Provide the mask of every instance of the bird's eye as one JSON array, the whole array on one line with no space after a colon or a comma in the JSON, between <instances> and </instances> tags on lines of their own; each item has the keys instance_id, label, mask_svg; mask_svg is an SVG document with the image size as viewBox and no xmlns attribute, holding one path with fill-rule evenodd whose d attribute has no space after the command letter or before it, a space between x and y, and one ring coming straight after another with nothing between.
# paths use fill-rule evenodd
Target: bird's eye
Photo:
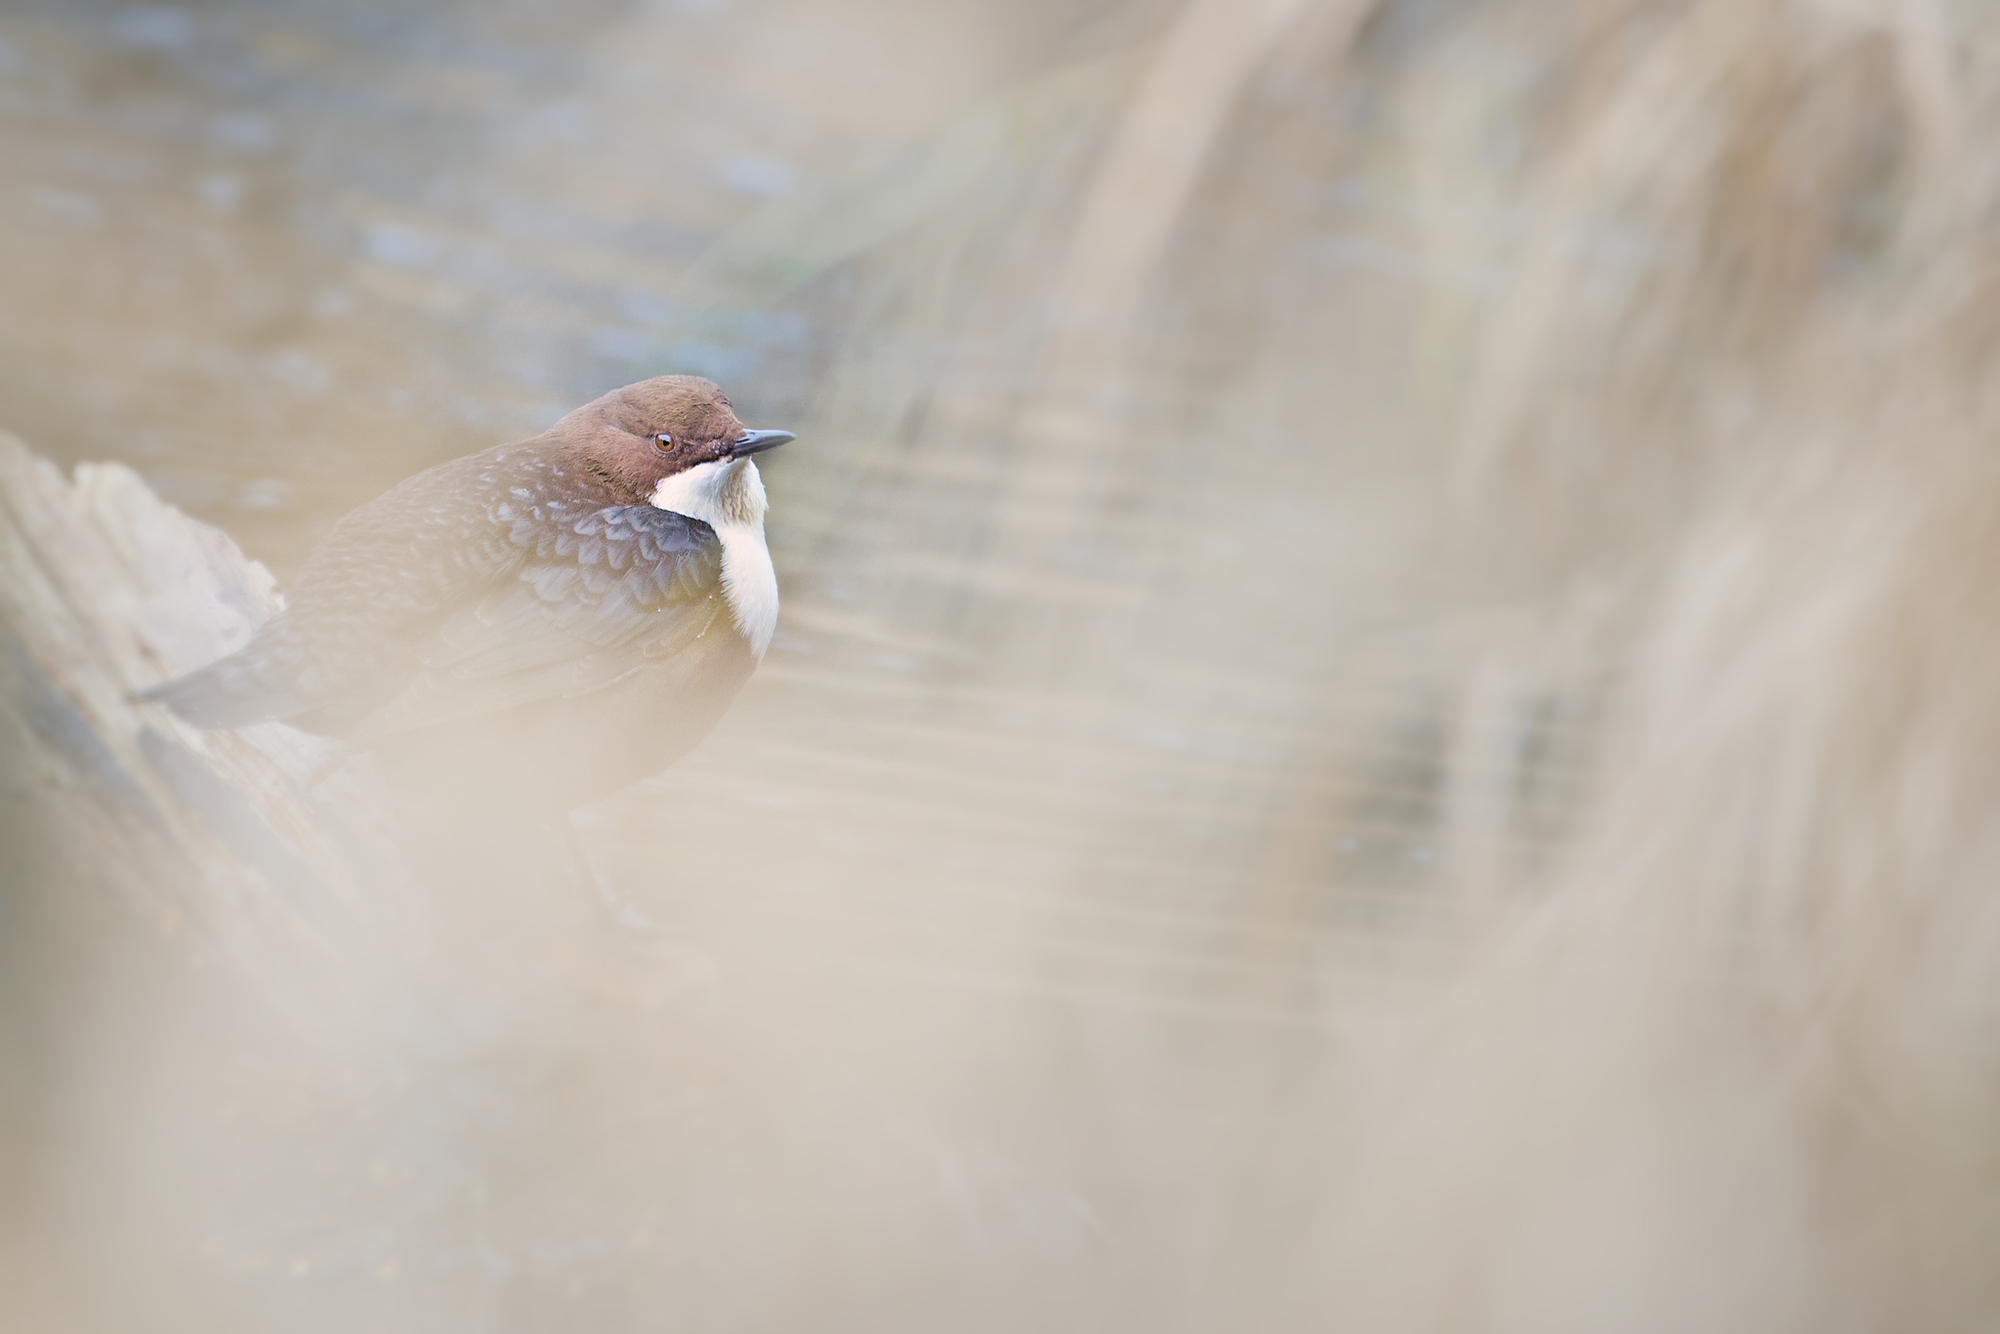
<instances>
[{"instance_id":1,"label":"bird's eye","mask_svg":"<svg viewBox=\"0 0 2000 1334\"><path fill-rule=\"evenodd\" d=\"M654 438L656 448L663 452L672 450L675 446L674 438L668 433L658 433Z\"/></svg>"}]
</instances>

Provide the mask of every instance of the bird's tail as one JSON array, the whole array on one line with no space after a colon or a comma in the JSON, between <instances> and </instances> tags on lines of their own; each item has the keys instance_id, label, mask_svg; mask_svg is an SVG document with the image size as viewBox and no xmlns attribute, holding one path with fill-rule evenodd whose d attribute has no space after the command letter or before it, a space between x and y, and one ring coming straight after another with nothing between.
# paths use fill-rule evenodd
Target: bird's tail
<instances>
[{"instance_id":1,"label":"bird's tail","mask_svg":"<svg viewBox=\"0 0 2000 1334\"><path fill-rule=\"evenodd\" d=\"M182 719L204 729L229 728L286 717L299 711L300 703L288 690L273 689L240 653L130 696L133 701L163 704Z\"/></svg>"}]
</instances>

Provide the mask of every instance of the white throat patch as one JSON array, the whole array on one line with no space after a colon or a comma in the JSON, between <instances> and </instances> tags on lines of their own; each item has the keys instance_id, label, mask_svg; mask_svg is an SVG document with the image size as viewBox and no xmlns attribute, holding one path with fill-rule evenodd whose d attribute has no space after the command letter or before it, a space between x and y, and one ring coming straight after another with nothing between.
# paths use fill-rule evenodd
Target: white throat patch
<instances>
[{"instance_id":1,"label":"white throat patch","mask_svg":"<svg viewBox=\"0 0 2000 1334\"><path fill-rule=\"evenodd\" d=\"M715 529L722 546L722 583L736 628L748 640L755 656L762 660L774 632L779 603L778 586L762 527L769 503L755 463L748 458L704 463L660 480L650 501L653 506L705 522Z\"/></svg>"}]
</instances>

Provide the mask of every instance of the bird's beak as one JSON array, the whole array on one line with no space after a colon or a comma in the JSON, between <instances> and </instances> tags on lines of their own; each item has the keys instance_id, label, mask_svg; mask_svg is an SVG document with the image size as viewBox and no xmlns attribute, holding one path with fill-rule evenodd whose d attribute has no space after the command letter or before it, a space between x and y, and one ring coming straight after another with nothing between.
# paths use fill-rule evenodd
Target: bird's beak
<instances>
[{"instance_id":1,"label":"bird's beak","mask_svg":"<svg viewBox=\"0 0 2000 1334\"><path fill-rule=\"evenodd\" d=\"M749 430L732 442L731 457L744 457L777 447L796 439L793 432L770 429L766 430Z\"/></svg>"}]
</instances>

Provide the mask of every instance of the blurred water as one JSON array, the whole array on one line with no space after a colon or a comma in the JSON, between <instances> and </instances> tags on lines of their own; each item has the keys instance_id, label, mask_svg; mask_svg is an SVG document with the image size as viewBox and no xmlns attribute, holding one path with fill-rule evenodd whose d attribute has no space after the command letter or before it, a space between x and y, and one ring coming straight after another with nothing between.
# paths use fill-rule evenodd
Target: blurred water
<instances>
[{"instance_id":1,"label":"blurred water","mask_svg":"<svg viewBox=\"0 0 2000 1334\"><path fill-rule=\"evenodd\" d=\"M1350 1315L1372 1328L1813 1328L1847 1289L1801 1270L1796 1250L1875 1213L1806 1204L1819 1101L1758 1100L1855 972L1760 898L1822 847L1903 848L1909 822L1871 844L1870 801L1825 826L1794 814L1860 751L1772 778L1732 740L1836 690L1794 609L1863 585L1787 563L1885 496L1918 514L1974 463L1854 472L1873 440L1958 439L1951 429L1855 427L1919 357L1876 329L1951 328L1930 287L1932 163L1984 161L1943 127L1985 84L1936 74L1934 32L1863 6L1696 3L985 3L972 0L109 4L15 0L0 24L0 424L60 460L119 459L287 577L334 518L422 466L513 437L622 382L673 370L717 377L749 423L800 432L766 469L784 608L772 655L720 729L676 770L585 812L585 841L668 942L639 952L593 936L560 866L528 904L447 887L469 945L406 972L354 970L339 1001L230 970L226 950L69 926L78 975L14 974L18 1220L0 1268L28 1322L69 1329L1189 1329L1298 1327ZM1697 900L1706 885L1720 945L1661 963L1660 904ZM1807 1001L1712 1018L1704 967L1736 979L1718 1005L1791 987ZM1857 689L1798 730L1843 738L1879 696ZM1712 1027L1633 1020L1648 985ZM1786 468L1851 483L1787 510ZM1727 924L1773 920L1768 973ZM1921 1285L1860 1264L1886 1312ZM1524 920L1527 948L1480 972L1485 946ZM1841 655L1901 661L1858 630ZM1913 1126L1970 1124L1971 1098Z\"/></svg>"},{"instance_id":2,"label":"blurred water","mask_svg":"<svg viewBox=\"0 0 2000 1334\"><path fill-rule=\"evenodd\" d=\"M1341 564L1385 536L1367 508L1341 499L1384 468L1361 404L1292 403L1224 368L1207 394L1188 380L1226 339L1201 330L1223 297L1198 289L1160 312L1168 348L1102 419L1101 455L1146 483L1115 482L1106 514L1066 464L1019 453L1010 421L1035 378L1034 352L1092 128L1109 124L1134 51L1164 17L1139 9L998 14L977 6L863 7L835 15L800 6L441 6L413 15L367 6L62 7L9 16L11 160L21 165L6 290L10 423L56 457L130 460L170 499L227 528L283 576L333 517L427 462L527 432L603 388L668 369L722 377L751 420L802 427L807 443L769 468L788 617L758 695L708 763L750 753L767 738L837 759L881 750L890 723L941 744L955 726L999 748L1065 746L1003 779L1006 811L1100 828L1067 836L1123 849L1133 819L1204 843L1203 852L1067 873L1216 908L1252 870L1269 802L1301 759L1298 712L1339 631L1326 622ZM1306 251L1350 206L1287 151L1236 165L1259 196L1307 193L1285 251ZM1345 274L1268 259L1266 268L1318 283L1276 306L1291 321L1350 299ZM1257 557L1293 566L1286 586L1242 592L1235 572ZM1421 866L1420 828L1386 858ZM977 765L938 752L922 763L952 775ZM1217 449L1203 447L1217 419L1240 423ZM759 758L744 776L762 786L775 766ZM1091 789L1118 819L1075 804ZM1170 812L1200 810L1199 835Z\"/></svg>"},{"instance_id":3,"label":"blurred water","mask_svg":"<svg viewBox=\"0 0 2000 1334\"><path fill-rule=\"evenodd\" d=\"M803 443L768 469L786 614L772 658L724 728L676 773L597 809L585 834L623 890L675 933L671 967L585 956L555 1009L524 1029L505 994L460 995L437 1036L420 1000L315 1046L240 1020L226 984L111 984L103 1036L55 1027L84 1053L57 1103L86 1109L43 1181L78 1227L110 1212L126 1221L94 1242L47 1240L77 1262L159 1274L94 1307L108 1328L146 1327L149 1306L294 1328L626 1325L990 1327L1157 1318L1234 1286L1170 1267L1258 1268L1277 1148L1326 1113L1325 988L1381 951L1339 929L1405 911L1370 897L1427 877L1436 740L1421 692L1405 708L1415 741L1367 739L1408 781L1340 842L1324 829L1326 722L1310 684L1334 645L1317 585L1362 537L1328 540L1339 455L1368 451L1247 384L1193 392L1169 365L1103 418L1102 456L1165 480L1102 511L1065 464L1022 454L1010 422L1028 393L1074 198L1144 44L1172 14L1143 6L442 5L411 12L360 5L18 6L1 21L10 190L0 291L7 425L59 459L120 458L285 575L335 516L426 463L531 431L604 388L671 369L723 379L748 421L798 428ZM1310 562L1248 597L1234 588L1245 560ZM1342 860L1368 871L1336 912L1321 893ZM1275 184L1340 207L1314 176L1274 162ZM143 1077L106 1051L153 1048ZM1202 449L1215 420L1234 419L1221 455Z\"/></svg>"}]
</instances>

